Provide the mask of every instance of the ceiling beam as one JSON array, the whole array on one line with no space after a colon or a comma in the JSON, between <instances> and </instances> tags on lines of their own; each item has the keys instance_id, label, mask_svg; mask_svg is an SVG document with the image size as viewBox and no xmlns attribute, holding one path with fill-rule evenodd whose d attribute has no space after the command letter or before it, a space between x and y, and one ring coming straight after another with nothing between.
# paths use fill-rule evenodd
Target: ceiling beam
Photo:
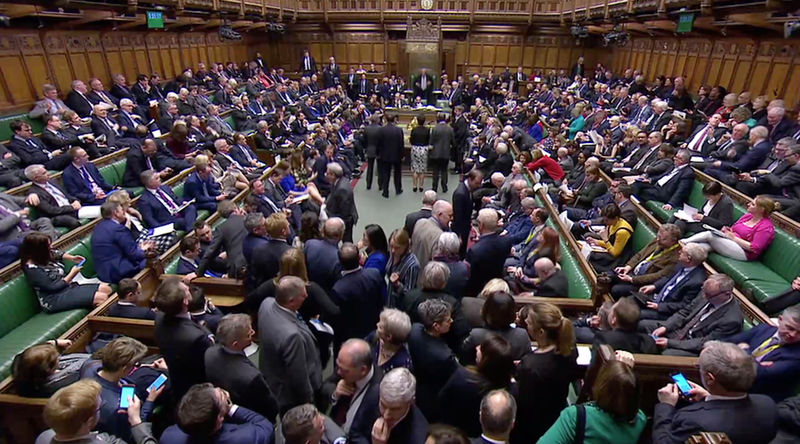
<instances>
[{"instance_id":1,"label":"ceiling beam","mask_svg":"<svg viewBox=\"0 0 800 444\"><path fill-rule=\"evenodd\" d=\"M95 22L109 19L113 19L117 14L111 11L93 10L82 10L83 17L79 19L69 21L68 24L71 26L78 26Z\"/></svg>"}]
</instances>

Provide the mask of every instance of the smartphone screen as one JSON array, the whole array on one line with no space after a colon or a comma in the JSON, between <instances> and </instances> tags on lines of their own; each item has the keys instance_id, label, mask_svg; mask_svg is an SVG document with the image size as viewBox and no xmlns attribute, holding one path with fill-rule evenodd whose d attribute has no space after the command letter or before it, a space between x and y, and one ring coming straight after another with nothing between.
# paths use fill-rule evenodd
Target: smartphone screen
<instances>
[{"instance_id":1,"label":"smartphone screen","mask_svg":"<svg viewBox=\"0 0 800 444\"><path fill-rule=\"evenodd\" d=\"M147 389L148 394L149 393L153 391L157 390L166 382L167 378L164 374L161 374L158 378L153 381Z\"/></svg>"},{"instance_id":2,"label":"smartphone screen","mask_svg":"<svg viewBox=\"0 0 800 444\"><path fill-rule=\"evenodd\" d=\"M77 264L78 267L83 266L86 261L85 257L84 259L80 260Z\"/></svg>"},{"instance_id":3,"label":"smartphone screen","mask_svg":"<svg viewBox=\"0 0 800 444\"><path fill-rule=\"evenodd\" d=\"M128 409L129 405L128 399L134 397L135 393L135 387L131 385L132 386L122 386L121 390L119 409Z\"/></svg>"},{"instance_id":4,"label":"smartphone screen","mask_svg":"<svg viewBox=\"0 0 800 444\"><path fill-rule=\"evenodd\" d=\"M685 376L682 373L678 373L671 376L676 385L684 396L689 396L689 392L690 392L692 388Z\"/></svg>"}]
</instances>

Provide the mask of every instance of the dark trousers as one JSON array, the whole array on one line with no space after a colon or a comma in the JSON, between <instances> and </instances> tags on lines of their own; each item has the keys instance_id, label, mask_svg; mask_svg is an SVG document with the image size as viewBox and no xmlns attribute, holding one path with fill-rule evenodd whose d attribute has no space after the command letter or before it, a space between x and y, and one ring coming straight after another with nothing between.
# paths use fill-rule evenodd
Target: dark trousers
<instances>
[{"instance_id":1,"label":"dark trousers","mask_svg":"<svg viewBox=\"0 0 800 444\"><path fill-rule=\"evenodd\" d=\"M448 176L447 168L450 160L446 158L430 158L429 163L433 171L432 174L432 189L437 192L440 180L441 182L443 192L447 192Z\"/></svg>"},{"instance_id":2,"label":"dark trousers","mask_svg":"<svg viewBox=\"0 0 800 444\"><path fill-rule=\"evenodd\" d=\"M187 231L187 232L193 230L193 226L197 218L197 207L193 204L187 207L180 213L180 217L174 219L175 228L180 230Z\"/></svg>"},{"instance_id":3,"label":"dark trousers","mask_svg":"<svg viewBox=\"0 0 800 444\"><path fill-rule=\"evenodd\" d=\"M217 207L217 203L218 202L214 201L212 202L196 203L195 205L198 210L206 210L212 212L216 211Z\"/></svg>"},{"instance_id":4,"label":"dark trousers","mask_svg":"<svg viewBox=\"0 0 800 444\"><path fill-rule=\"evenodd\" d=\"M641 201L647 201L651 200L663 202L669 201L669 196L664 196L661 187L656 185L642 182L635 182L632 187L634 194L638 196Z\"/></svg>"},{"instance_id":5,"label":"dark trousers","mask_svg":"<svg viewBox=\"0 0 800 444\"><path fill-rule=\"evenodd\" d=\"M385 162L381 161L379 164L379 168L383 170L382 177L379 173L379 179L382 179L381 189L384 197L388 197L388 190L390 177L392 177L392 168L393 172L395 190L398 195L402 191L401 162Z\"/></svg>"},{"instance_id":6,"label":"dark trousers","mask_svg":"<svg viewBox=\"0 0 800 444\"><path fill-rule=\"evenodd\" d=\"M800 302L800 291L790 289L782 294L775 296L764 301L762 304L764 311L767 315L772 316L777 315L785 309Z\"/></svg>"},{"instance_id":7,"label":"dark trousers","mask_svg":"<svg viewBox=\"0 0 800 444\"><path fill-rule=\"evenodd\" d=\"M57 227L64 227L70 230L74 229L81 226L80 222L75 215L61 214L63 215L58 215L51 218L53 225Z\"/></svg>"},{"instance_id":8,"label":"dark trousers","mask_svg":"<svg viewBox=\"0 0 800 444\"><path fill-rule=\"evenodd\" d=\"M21 170L7 170L0 173L0 186L7 188L12 188L20 185L27 180L24 176Z\"/></svg>"},{"instance_id":9,"label":"dark trousers","mask_svg":"<svg viewBox=\"0 0 800 444\"><path fill-rule=\"evenodd\" d=\"M371 189L373 180L373 174L375 170L376 157L367 157L366 185L367 189ZM382 169L379 161L378 163L377 174L377 181L379 189L383 190Z\"/></svg>"},{"instance_id":10,"label":"dark trousers","mask_svg":"<svg viewBox=\"0 0 800 444\"><path fill-rule=\"evenodd\" d=\"M70 155L66 153L62 153L48 160L44 165L47 170L62 171L73 161Z\"/></svg>"}]
</instances>

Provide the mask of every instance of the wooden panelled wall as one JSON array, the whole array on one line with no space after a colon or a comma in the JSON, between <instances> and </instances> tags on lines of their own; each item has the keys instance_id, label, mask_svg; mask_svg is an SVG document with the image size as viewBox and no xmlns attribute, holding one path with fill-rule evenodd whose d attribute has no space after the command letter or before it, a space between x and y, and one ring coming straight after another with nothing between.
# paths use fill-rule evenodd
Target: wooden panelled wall
<instances>
[{"instance_id":1,"label":"wooden panelled wall","mask_svg":"<svg viewBox=\"0 0 800 444\"><path fill-rule=\"evenodd\" d=\"M584 55L588 66L592 66L603 54L599 51L576 46L572 38L556 36L527 36L504 34L471 34L464 40L443 39L442 48L444 55L442 59L448 72L460 74L467 72L486 72L490 69L497 71L509 66L513 72L520 65L529 73L535 70L569 69L579 56ZM271 65L281 66L290 71L297 70L300 66L303 48L308 48L318 64L327 63L329 57L334 55L338 64L344 68L343 73L351 66L375 64L378 71L393 72L404 75L407 68L407 58L405 54L405 41L389 39L387 35L377 32L343 32L332 34L311 32L288 35L276 42L255 43L255 48L265 56Z\"/></svg>"},{"instance_id":2,"label":"wooden panelled wall","mask_svg":"<svg viewBox=\"0 0 800 444\"><path fill-rule=\"evenodd\" d=\"M79 79L86 81L91 77L99 77L110 90L112 74L123 73L131 84L135 81L136 75L158 73L165 79L171 79L187 67L196 68L198 62L216 61L221 62L232 60L238 63L252 57L245 41L221 42L217 33L124 32L60 31L17 31L10 30L0 33L0 113L27 112L41 95L41 86L46 83L54 83L64 96L70 89L72 80Z\"/></svg>"},{"instance_id":3,"label":"wooden panelled wall","mask_svg":"<svg viewBox=\"0 0 800 444\"><path fill-rule=\"evenodd\" d=\"M627 47L613 49L613 70L619 74L627 67L642 69L651 82L657 75L684 76L693 94L700 85L721 85L733 92L749 91L754 95L764 95L770 98L785 98L788 109L798 109L800 105L800 39L785 40L781 39L760 40L733 38L716 39L635 38Z\"/></svg>"}]
</instances>

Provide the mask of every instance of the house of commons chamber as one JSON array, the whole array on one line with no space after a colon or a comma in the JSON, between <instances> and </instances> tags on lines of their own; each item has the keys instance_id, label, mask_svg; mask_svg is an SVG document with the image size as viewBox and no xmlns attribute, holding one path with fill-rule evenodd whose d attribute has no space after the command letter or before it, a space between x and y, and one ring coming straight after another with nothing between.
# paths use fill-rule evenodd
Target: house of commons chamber
<instances>
[{"instance_id":1,"label":"house of commons chamber","mask_svg":"<svg viewBox=\"0 0 800 444\"><path fill-rule=\"evenodd\" d=\"M12 0L0 3L0 444L800 444L800 1L780 0Z\"/></svg>"}]
</instances>

